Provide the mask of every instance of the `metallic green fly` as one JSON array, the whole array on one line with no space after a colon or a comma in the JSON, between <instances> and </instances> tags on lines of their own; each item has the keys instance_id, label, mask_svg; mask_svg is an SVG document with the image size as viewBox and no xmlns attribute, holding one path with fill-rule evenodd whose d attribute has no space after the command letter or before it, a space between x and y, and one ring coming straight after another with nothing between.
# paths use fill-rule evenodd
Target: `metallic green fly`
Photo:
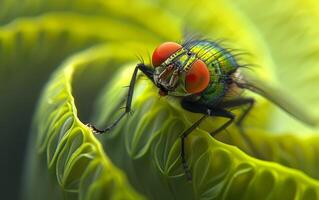
<instances>
[{"instance_id":1,"label":"metallic green fly","mask_svg":"<svg viewBox=\"0 0 319 200\"><path fill-rule=\"evenodd\" d=\"M181 44L170 42L165 42L155 49L152 56L152 66L141 63L136 66L131 79L127 95L125 111L109 126L105 130L100 130L91 125L89 125L97 135L112 130L125 115L131 111L132 98L137 75L139 70L147 76L159 90L159 95L163 96L167 95L177 97L181 99L181 106L186 110L195 113L200 113L204 115L189 128L181 134L181 157L184 170L187 178L191 181L191 174L186 163L184 145L185 139L193 130L197 128L204 119L209 116L220 117L228 119L225 123L211 133L212 136L225 129L234 122L235 116L229 109L242 106L246 108L236 121L236 125L240 127L245 118L254 105L254 99L238 95L230 97L230 91L237 90L247 89L265 97L299 120L312 126L316 124L316 121L291 101L288 99L281 98L280 93L259 81L243 76L238 69L244 67L238 63L234 54L226 48L222 47L219 43L207 40L189 40Z\"/></svg>"}]
</instances>

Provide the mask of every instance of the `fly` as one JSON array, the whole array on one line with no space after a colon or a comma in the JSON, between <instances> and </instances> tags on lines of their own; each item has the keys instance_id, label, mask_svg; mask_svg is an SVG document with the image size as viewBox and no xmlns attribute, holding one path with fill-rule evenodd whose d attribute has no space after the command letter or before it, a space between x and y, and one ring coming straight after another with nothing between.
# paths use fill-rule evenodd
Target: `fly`
<instances>
[{"instance_id":1,"label":"fly","mask_svg":"<svg viewBox=\"0 0 319 200\"><path fill-rule=\"evenodd\" d=\"M125 110L111 125L101 131L90 124L87 126L91 127L96 134L101 134L109 131L114 128L125 115L131 111L131 106L135 83L137 78L138 71L140 71L148 77L159 90L159 95L164 96L168 95L181 98L181 106L186 110L195 113L199 113L203 114L201 118L181 134L181 159L185 174L188 180L192 179L185 157L185 138L197 128L206 117L220 117L228 119L225 123L211 133L214 136L221 131L225 129L234 122L235 116L229 109L244 106L247 108L239 115L235 123L240 128L243 121L252 108L255 102L253 98L245 97L238 95L231 98L227 98L231 89L247 89L265 97L300 121L312 126L316 125L316 121L291 101L282 98L280 93L259 81L248 77L244 77L238 70L241 66L237 61L234 54L217 43L209 40L189 40L182 44L171 42L167 42L163 43L154 50L152 57L152 65L147 65L143 63L137 64L131 78L127 97Z\"/></svg>"}]
</instances>

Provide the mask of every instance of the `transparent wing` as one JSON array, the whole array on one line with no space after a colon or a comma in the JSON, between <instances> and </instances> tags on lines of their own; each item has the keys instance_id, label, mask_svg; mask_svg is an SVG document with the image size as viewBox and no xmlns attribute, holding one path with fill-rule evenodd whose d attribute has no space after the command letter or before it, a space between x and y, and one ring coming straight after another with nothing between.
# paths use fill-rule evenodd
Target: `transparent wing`
<instances>
[{"instance_id":1,"label":"transparent wing","mask_svg":"<svg viewBox=\"0 0 319 200\"><path fill-rule=\"evenodd\" d=\"M234 80L237 86L244 89L247 89L262 96L266 98L298 120L303 122L311 126L317 126L319 121L318 119L317 119L304 109L301 104L297 102L297 101L290 97L290 95L283 91L273 87L268 84L265 83L260 80L258 80L246 75L241 75L243 76L238 79Z\"/></svg>"}]
</instances>

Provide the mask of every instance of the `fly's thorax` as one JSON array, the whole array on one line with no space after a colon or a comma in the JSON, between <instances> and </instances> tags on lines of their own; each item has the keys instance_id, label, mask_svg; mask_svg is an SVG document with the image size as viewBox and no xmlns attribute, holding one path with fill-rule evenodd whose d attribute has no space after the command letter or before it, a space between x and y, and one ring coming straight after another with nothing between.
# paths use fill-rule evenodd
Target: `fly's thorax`
<instances>
[{"instance_id":1,"label":"fly's thorax","mask_svg":"<svg viewBox=\"0 0 319 200\"><path fill-rule=\"evenodd\" d=\"M232 53L232 50L230 49L225 48L218 43L216 42L204 40L196 40L190 42L186 44L191 52L197 55L198 58L202 60L206 63L208 67L213 68L218 68L222 73L223 74L229 74L235 71L239 66L235 57Z\"/></svg>"}]
</instances>

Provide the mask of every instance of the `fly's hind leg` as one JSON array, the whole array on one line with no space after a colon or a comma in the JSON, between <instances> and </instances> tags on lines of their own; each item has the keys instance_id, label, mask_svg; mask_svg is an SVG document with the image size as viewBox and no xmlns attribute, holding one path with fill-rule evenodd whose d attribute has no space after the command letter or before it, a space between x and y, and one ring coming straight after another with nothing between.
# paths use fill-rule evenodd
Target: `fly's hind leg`
<instances>
[{"instance_id":1,"label":"fly's hind leg","mask_svg":"<svg viewBox=\"0 0 319 200\"><path fill-rule=\"evenodd\" d=\"M244 131L243 126L244 121L252 109L254 105L255 101L253 98L240 98L236 99L225 101L219 104L218 106L226 109L233 108L241 106L247 106L242 113L238 118L237 122L236 120L236 125L237 125L242 136L248 147L250 147L253 154L257 157L261 158L261 156L254 144Z\"/></svg>"},{"instance_id":2,"label":"fly's hind leg","mask_svg":"<svg viewBox=\"0 0 319 200\"><path fill-rule=\"evenodd\" d=\"M101 130L90 124L87 124L87 126L91 128L95 134L101 134L109 131L115 127L121 120L125 115L131 112L131 107L133 94L138 72L138 70L142 71L149 79L153 80L153 69L141 63L136 66L133 73L130 83L126 100L126 103L125 110L114 122L104 129Z\"/></svg>"},{"instance_id":3,"label":"fly's hind leg","mask_svg":"<svg viewBox=\"0 0 319 200\"><path fill-rule=\"evenodd\" d=\"M255 101L253 98L238 98L236 99L228 100L220 103L216 106L226 109L228 109L243 106L247 105L247 106L244 110L242 114L239 116L237 121L236 124L238 127L242 128L242 124L250 112L254 105Z\"/></svg>"}]
</instances>

